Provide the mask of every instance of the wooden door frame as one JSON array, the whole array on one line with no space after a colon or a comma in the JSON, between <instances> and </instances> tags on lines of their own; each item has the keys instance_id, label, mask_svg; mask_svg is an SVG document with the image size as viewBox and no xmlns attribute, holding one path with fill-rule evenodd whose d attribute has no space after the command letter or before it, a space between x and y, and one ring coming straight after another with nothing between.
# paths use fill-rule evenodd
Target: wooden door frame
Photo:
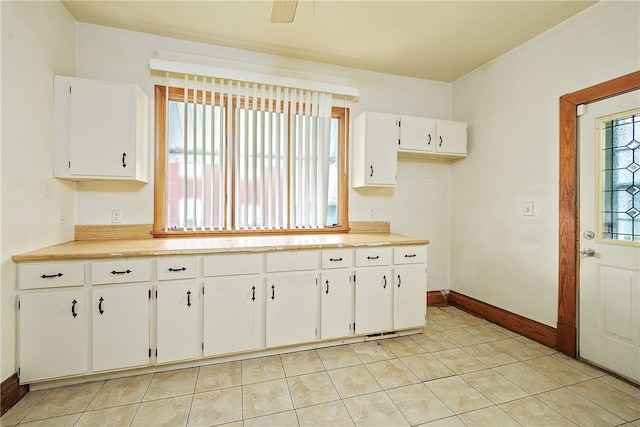
<instances>
[{"instance_id":1,"label":"wooden door frame","mask_svg":"<svg viewBox=\"0 0 640 427\"><path fill-rule=\"evenodd\" d=\"M577 357L577 311L578 273L579 209L577 205L578 185L578 164L577 105L590 103L635 90L640 88L640 70L621 77L568 94L560 97L559 114L560 147L559 166L559 266L557 334L556 349L571 357Z\"/></svg>"}]
</instances>

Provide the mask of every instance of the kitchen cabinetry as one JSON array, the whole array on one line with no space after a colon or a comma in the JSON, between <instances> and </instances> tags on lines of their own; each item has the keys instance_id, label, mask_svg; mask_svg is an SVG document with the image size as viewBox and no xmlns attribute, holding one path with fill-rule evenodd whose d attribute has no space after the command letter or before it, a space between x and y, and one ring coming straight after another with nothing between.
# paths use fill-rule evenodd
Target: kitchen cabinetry
<instances>
[{"instance_id":1,"label":"kitchen cabinetry","mask_svg":"<svg viewBox=\"0 0 640 427\"><path fill-rule=\"evenodd\" d=\"M352 250L346 249L322 250L321 261L322 271L320 277L320 339L334 339L349 336L353 319L353 292L352 285L351 256Z\"/></svg>"},{"instance_id":2,"label":"kitchen cabinetry","mask_svg":"<svg viewBox=\"0 0 640 427\"><path fill-rule=\"evenodd\" d=\"M85 361L85 332L86 318L84 282L84 263L73 262L26 263L18 266L18 286L20 293L18 302L19 312L19 343L20 379L25 383L44 379L61 377L85 373L86 368Z\"/></svg>"},{"instance_id":3,"label":"kitchen cabinetry","mask_svg":"<svg viewBox=\"0 0 640 427\"><path fill-rule=\"evenodd\" d=\"M319 251L288 251L286 252L275 252L266 254L266 270L267 274L266 293L266 332L265 341L268 348L313 341L316 339L318 323L318 305L317 276L314 270L318 267Z\"/></svg>"},{"instance_id":4,"label":"kitchen cabinetry","mask_svg":"<svg viewBox=\"0 0 640 427\"><path fill-rule=\"evenodd\" d=\"M264 283L260 275L262 254L229 254L206 256L203 262L203 272L205 276L211 276L204 282L203 301L204 331L203 329L204 357L210 356L256 350L264 347Z\"/></svg>"},{"instance_id":5,"label":"kitchen cabinetry","mask_svg":"<svg viewBox=\"0 0 640 427\"><path fill-rule=\"evenodd\" d=\"M20 298L20 326L19 330L20 344L20 379L23 383L85 373L85 301L83 288L79 288L41 291L22 294Z\"/></svg>"},{"instance_id":6,"label":"kitchen cabinetry","mask_svg":"<svg viewBox=\"0 0 640 427\"><path fill-rule=\"evenodd\" d=\"M427 250L426 246L406 246L394 248L394 297L393 312L394 318L393 323L396 330L425 326L426 306L427 278L426 264Z\"/></svg>"},{"instance_id":7,"label":"kitchen cabinetry","mask_svg":"<svg viewBox=\"0 0 640 427\"><path fill-rule=\"evenodd\" d=\"M393 329L392 301L393 297L393 283L392 270L390 265L391 257L391 248L364 248L355 250L355 334L368 334L389 331Z\"/></svg>"},{"instance_id":8,"label":"kitchen cabinetry","mask_svg":"<svg viewBox=\"0 0 640 427\"><path fill-rule=\"evenodd\" d=\"M377 187L391 187L396 185L397 177L397 162L398 138L397 115L383 113L365 112L355 118L353 122L353 152L352 175L352 188L372 186Z\"/></svg>"},{"instance_id":9,"label":"kitchen cabinetry","mask_svg":"<svg viewBox=\"0 0 640 427\"><path fill-rule=\"evenodd\" d=\"M168 257L158 259L156 266L157 283L155 292L156 302L156 363L162 363L199 358L201 354L200 317L201 295L197 280L197 257Z\"/></svg>"},{"instance_id":10,"label":"kitchen cabinetry","mask_svg":"<svg viewBox=\"0 0 640 427\"><path fill-rule=\"evenodd\" d=\"M148 365L149 363L149 302L150 284L143 284L109 285L97 286L92 289L92 329L93 371L101 371Z\"/></svg>"},{"instance_id":11,"label":"kitchen cabinetry","mask_svg":"<svg viewBox=\"0 0 640 427\"><path fill-rule=\"evenodd\" d=\"M126 260L110 262L91 262L92 278L91 301L92 323L92 347L93 371L101 371L149 365L149 304L151 293L150 275L151 271L151 260Z\"/></svg>"},{"instance_id":12,"label":"kitchen cabinetry","mask_svg":"<svg viewBox=\"0 0 640 427\"><path fill-rule=\"evenodd\" d=\"M76 180L94 179L125 180L148 182L148 156L149 150L148 123L149 105L148 98L138 86L126 84L60 76L54 76L54 177Z\"/></svg>"},{"instance_id":13,"label":"kitchen cabinetry","mask_svg":"<svg viewBox=\"0 0 640 427\"><path fill-rule=\"evenodd\" d=\"M400 119L400 141L398 153L401 156L405 154L421 154L432 155L433 157L450 158L462 157L466 156L467 150L467 124L462 122L458 122L408 116L402 116Z\"/></svg>"}]
</instances>

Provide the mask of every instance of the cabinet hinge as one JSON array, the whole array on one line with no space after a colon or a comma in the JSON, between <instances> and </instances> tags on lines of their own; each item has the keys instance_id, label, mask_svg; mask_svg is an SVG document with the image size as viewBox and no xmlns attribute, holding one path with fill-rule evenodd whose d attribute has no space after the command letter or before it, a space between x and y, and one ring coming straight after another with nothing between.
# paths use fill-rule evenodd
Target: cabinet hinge
<instances>
[{"instance_id":1,"label":"cabinet hinge","mask_svg":"<svg viewBox=\"0 0 640 427\"><path fill-rule=\"evenodd\" d=\"M155 298L158 299L158 293L156 288L155 293Z\"/></svg>"},{"instance_id":2,"label":"cabinet hinge","mask_svg":"<svg viewBox=\"0 0 640 427\"><path fill-rule=\"evenodd\" d=\"M19 299L18 301L18 310L22 309L21 308L21 303Z\"/></svg>"},{"instance_id":3,"label":"cabinet hinge","mask_svg":"<svg viewBox=\"0 0 640 427\"><path fill-rule=\"evenodd\" d=\"M151 291L149 288L148 294L148 298L151 299Z\"/></svg>"},{"instance_id":4,"label":"cabinet hinge","mask_svg":"<svg viewBox=\"0 0 640 427\"><path fill-rule=\"evenodd\" d=\"M69 87L69 92L72 93L72 86Z\"/></svg>"},{"instance_id":5,"label":"cabinet hinge","mask_svg":"<svg viewBox=\"0 0 640 427\"><path fill-rule=\"evenodd\" d=\"M202 342L201 345L202 351L204 351L204 342Z\"/></svg>"},{"instance_id":6,"label":"cabinet hinge","mask_svg":"<svg viewBox=\"0 0 640 427\"><path fill-rule=\"evenodd\" d=\"M156 348L155 353L156 359L158 355L158 350Z\"/></svg>"},{"instance_id":7,"label":"cabinet hinge","mask_svg":"<svg viewBox=\"0 0 640 427\"><path fill-rule=\"evenodd\" d=\"M149 348L149 353L148 351L149 357L150 358L151 358L152 352L151 348Z\"/></svg>"},{"instance_id":8,"label":"cabinet hinge","mask_svg":"<svg viewBox=\"0 0 640 427\"><path fill-rule=\"evenodd\" d=\"M356 275L354 272L353 279L354 284L356 281Z\"/></svg>"},{"instance_id":9,"label":"cabinet hinge","mask_svg":"<svg viewBox=\"0 0 640 427\"><path fill-rule=\"evenodd\" d=\"M71 162L69 160L68 164L69 170L70 168Z\"/></svg>"}]
</instances>

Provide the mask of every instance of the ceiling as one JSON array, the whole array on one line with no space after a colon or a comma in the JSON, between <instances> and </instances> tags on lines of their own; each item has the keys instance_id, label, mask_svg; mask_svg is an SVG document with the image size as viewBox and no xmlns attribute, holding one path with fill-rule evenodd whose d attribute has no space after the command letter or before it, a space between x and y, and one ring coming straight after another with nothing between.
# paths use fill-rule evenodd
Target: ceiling
<instances>
[{"instance_id":1,"label":"ceiling","mask_svg":"<svg viewBox=\"0 0 640 427\"><path fill-rule=\"evenodd\" d=\"M63 1L63 4L78 21L188 40L385 73L446 82L451 82L593 5L597 1L561 0L545 1L494 1L474 0L470 1L330 0L299 0L294 22L286 24L271 24L272 1L268 0L151 1Z\"/></svg>"}]
</instances>

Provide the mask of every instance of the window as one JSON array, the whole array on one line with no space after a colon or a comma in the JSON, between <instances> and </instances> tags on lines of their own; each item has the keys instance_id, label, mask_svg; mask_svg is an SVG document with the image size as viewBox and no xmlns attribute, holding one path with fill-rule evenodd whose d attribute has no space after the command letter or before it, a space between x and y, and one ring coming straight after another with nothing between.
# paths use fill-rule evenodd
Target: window
<instances>
[{"instance_id":1,"label":"window","mask_svg":"<svg viewBox=\"0 0 640 427\"><path fill-rule=\"evenodd\" d=\"M211 79L185 79L184 88L156 86L155 96L156 122L155 203L154 236L208 234L314 232L347 232L347 137L348 109L331 105L331 94L291 90L270 86L218 81Z\"/></svg>"},{"instance_id":2,"label":"window","mask_svg":"<svg viewBox=\"0 0 640 427\"><path fill-rule=\"evenodd\" d=\"M640 238L640 112L636 112L613 119L605 120L602 124L602 158L603 164L602 187L602 213L603 235L604 239L639 242Z\"/></svg>"}]
</instances>

